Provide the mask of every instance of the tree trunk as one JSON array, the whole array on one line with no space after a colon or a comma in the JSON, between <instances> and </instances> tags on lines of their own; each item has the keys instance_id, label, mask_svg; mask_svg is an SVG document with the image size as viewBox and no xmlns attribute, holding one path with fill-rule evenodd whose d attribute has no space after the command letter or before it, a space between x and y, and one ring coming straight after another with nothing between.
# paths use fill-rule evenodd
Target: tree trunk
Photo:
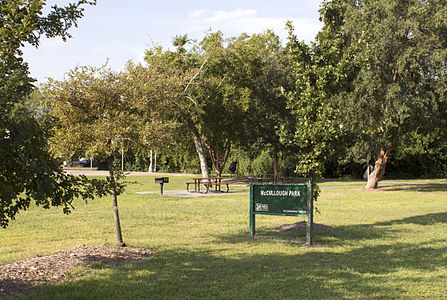
<instances>
[{"instance_id":1,"label":"tree trunk","mask_svg":"<svg viewBox=\"0 0 447 300\"><path fill-rule=\"evenodd\" d=\"M122 235L119 216L117 198L117 197L114 172L113 167L113 157L109 156L108 160L109 174L111 185L112 190L111 192L112 196L113 208L114 222L116 237L117 240L116 245L120 247L125 247L126 245L123 240Z\"/></svg>"},{"instance_id":2,"label":"tree trunk","mask_svg":"<svg viewBox=\"0 0 447 300\"><path fill-rule=\"evenodd\" d=\"M121 170L124 174L124 142L122 145L122 149L120 150L122 150L121 155Z\"/></svg>"},{"instance_id":3,"label":"tree trunk","mask_svg":"<svg viewBox=\"0 0 447 300\"><path fill-rule=\"evenodd\" d=\"M378 183L383 177L385 173L385 171L386 165L390 157L390 154L392 150L392 148L391 148L386 151L383 149L380 150L375 165L374 171L370 174L369 179L365 187L367 189L375 189L378 187Z\"/></svg>"},{"instance_id":4,"label":"tree trunk","mask_svg":"<svg viewBox=\"0 0 447 300\"><path fill-rule=\"evenodd\" d=\"M214 151L210 145L206 144L206 145L208 149L217 177L221 177L222 174L226 163L228 159L231 149L231 142L227 141L221 150L218 144L216 144L215 149ZM219 151L223 150L223 152Z\"/></svg>"},{"instance_id":5,"label":"tree trunk","mask_svg":"<svg viewBox=\"0 0 447 300\"><path fill-rule=\"evenodd\" d=\"M222 172L223 170L223 166L221 166L220 159L219 147L218 146L215 152L207 143L206 147L207 146L211 160L212 160L213 166L217 177L221 177Z\"/></svg>"},{"instance_id":6,"label":"tree trunk","mask_svg":"<svg viewBox=\"0 0 447 300\"><path fill-rule=\"evenodd\" d=\"M273 149L273 168L274 166L273 183L276 184L277 184L279 179L279 173L278 156L278 147L275 145Z\"/></svg>"},{"instance_id":7,"label":"tree trunk","mask_svg":"<svg viewBox=\"0 0 447 300\"><path fill-rule=\"evenodd\" d=\"M197 135L192 130L192 134L196 150L199 157L202 175L203 178L209 178L209 174L207 162L205 153L203 149L201 141Z\"/></svg>"}]
</instances>

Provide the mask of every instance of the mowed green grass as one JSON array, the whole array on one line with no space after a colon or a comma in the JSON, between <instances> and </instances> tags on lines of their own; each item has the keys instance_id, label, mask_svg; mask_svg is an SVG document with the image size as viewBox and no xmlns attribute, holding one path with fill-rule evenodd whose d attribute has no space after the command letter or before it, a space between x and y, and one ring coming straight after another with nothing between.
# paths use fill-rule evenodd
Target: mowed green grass
<instances>
[{"instance_id":1,"label":"mowed green grass","mask_svg":"<svg viewBox=\"0 0 447 300\"><path fill-rule=\"evenodd\" d=\"M156 254L147 260L116 267L84 267L72 271L67 280L57 285L40 287L27 297L34 299L174 299L218 298L250 299L339 299L343 298L366 299L444 299L447 292L447 180L415 181L410 184L386 185L378 191L368 192L363 190L361 182L323 182L321 195L316 204L320 213L315 215L315 222L337 228L337 232L314 232L315 247L305 247L299 241L305 240L305 233L278 233L271 230L276 226L306 220L302 218L271 216L256 216L257 237L249 237L248 223L249 193L210 197L176 197L154 194L137 195L137 191L158 191L159 187L151 176L126 178L129 183L126 193L118 198L124 238L127 245L155 250ZM58 208L47 210L34 207L23 213L6 229L0 229L0 263L4 264L36 255L50 253L81 244L115 243L110 197L85 203L78 201L72 214L64 216ZM170 183L165 185L165 190L183 190L188 177L170 176Z\"/></svg>"}]
</instances>

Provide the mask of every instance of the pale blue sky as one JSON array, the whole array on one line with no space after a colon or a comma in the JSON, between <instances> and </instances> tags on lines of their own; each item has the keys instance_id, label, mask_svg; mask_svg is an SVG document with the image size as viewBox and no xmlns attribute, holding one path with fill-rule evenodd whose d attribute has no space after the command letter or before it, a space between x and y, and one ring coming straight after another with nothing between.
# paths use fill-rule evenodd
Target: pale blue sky
<instances>
[{"instance_id":1,"label":"pale blue sky","mask_svg":"<svg viewBox=\"0 0 447 300\"><path fill-rule=\"evenodd\" d=\"M225 36L237 36L244 32L251 34L263 32L267 29L273 29L282 39L286 41L285 21L292 20L299 38L308 42L313 39L321 27L317 18L321 0L224 0L219 2L202 0L178 1L167 0L159 1L130 0L126 1L110 0L98 0L97 6L87 6L84 17L79 22L79 27L71 30L73 38L64 43L61 39L42 39L39 49L28 47L24 48L25 58L29 63L32 76L43 82L49 77L59 80L63 79L65 73L77 66L84 65L100 66L108 60L111 67L120 71L128 60L141 61L145 50L155 45L170 46L173 36L187 34L190 38L201 40L210 27L212 31L221 30ZM55 0L48 0L46 5L55 4L61 5L71 1Z\"/></svg>"}]
</instances>

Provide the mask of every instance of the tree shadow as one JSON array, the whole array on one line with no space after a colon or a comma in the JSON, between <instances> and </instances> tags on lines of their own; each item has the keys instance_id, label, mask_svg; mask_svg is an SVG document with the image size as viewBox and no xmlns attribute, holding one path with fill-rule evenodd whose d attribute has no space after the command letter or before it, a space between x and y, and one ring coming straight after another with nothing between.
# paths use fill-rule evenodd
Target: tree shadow
<instances>
[{"instance_id":1,"label":"tree shadow","mask_svg":"<svg viewBox=\"0 0 447 300\"><path fill-rule=\"evenodd\" d=\"M447 184L443 183L417 183L415 184L390 184L384 185L380 187L381 190L392 191L397 191L418 192L447 192Z\"/></svg>"},{"instance_id":2,"label":"tree shadow","mask_svg":"<svg viewBox=\"0 0 447 300\"><path fill-rule=\"evenodd\" d=\"M392 221L361 225L340 226L336 232L318 232L317 242L321 248L311 248L298 245L295 249L288 246L286 252L279 246L274 250L266 244L295 243L292 238L303 241L306 232L279 233L267 228L259 228L257 237L249 237L248 230L234 234L216 235L214 244L221 243L220 247L208 247L204 249L177 249L159 252L147 260L133 263L110 269L95 271L72 282L66 282L59 285L42 287L31 296L50 298L82 299L163 298L168 299L225 298L234 299L318 299L367 298L382 299L424 296L420 291L430 292L430 297L442 298L447 291L447 277L445 272L447 268L447 247L443 246L447 243L447 238L420 242L399 242L387 243L398 233L388 225L399 224L414 224L430 226L436 223L446 223L447 213L431 213L425 215L410 217ZM247 251L242 251L232 244L242 244ZM339 246L348 242L352 246L346 247ZM431 290L431 283L437 288ZM363 239L363 243L355 243Z\"/></svg>"},{"instance_id":3,"label":"tree shadow","mask_svg":"<svg viewBox=\"0 0 447 300\"><path fill-rule=\"evenodd\" d=\"M370 224L363 225L353 225L339 226L335 232L314 231L314 247L335 247L346 243L346 241L359 241L390 238L395 234L395 230L379 226L376 227ZM248 238L252 243L261 242L282 242L299 246L306 246L306 232L304 229L296 232L276 232L269 228L261 227L256 229L256 236L248 236L248 230L237 234L232 234L215 237L218 242L229 244L236 244L247 241ZM386 225L384 224L375 224L378 225Z\"/></svg>"},{"instance_id":4,"label":"tree shadow","mask_svg":"<svg viewBox=\"0 0 447 300\"><path fill-rule=\"evenodd\" d=\"M334 227L335 230L329 232L325 230L314 230L314 236L318 242L316 244L317 247L325 246L326 247L333 247L344 243L347 241L358 241L373 240L391 238L396 235L397 231L402 232L402 229L397 229L388 227L395 224L411 224L424 225L447 224L447 212L441 213L431 213L423 215L414 216L401 219L372 223L374 224L346 225ZM261 227L256 228L256 235L250 238L255 240L258 238L264 241L293 243L299 245L305 245L306 237L306 232L304 227L302 230L289 232L278 232L271 228ZM236 234L225 235L216 237L217 240L223 243L239 243L247 240L248 232L248 227L247 230Z\"/></svg>"},{"instance_id":5,"label":"tree shadow","mask_svg":"<svg viewBox=\"0 0 447 300\"><path fill-rule=\"evenodd\" d=\"M380 222L374 224L376 225L382 225L387 226L385 225L402 224L407 224L428 225L433 225L438 223L447 224L447 212L443 212L441 213L430 213L428 214L409 217L402 219L398 220L394 220L385 222Z\"/></svg>"},{"instance_id":6,"label":"tree shadow","mask_svg":"<svg viewBox=\"0 0 447 300\"><path fill-rule=\"evenodd\" d=\"M334 250L318 251L312 249L291 254L280 253L223 255L225 249L215 250L190 250L182 249L162 252L148 260L123 266L82 278L74 282L67 282L61 285L41 288L37 294L52 298L92 299L151 298L180 299L200 298L273 299L330 299L353 298L395 298L402 297L402 292L411 280L415 283L424 280L424 273L446 267L447 248L434 248L428 243L414 244L400 243L392 246L384 245L375 245L360 247L344 252ZM447 283L446 278L439 278L439 285ZM422 275L407 275L413 271ZM398 273L402 268L408 272ZM397 274L387 277L391 272Z\"/></svg>"}]
</instances>

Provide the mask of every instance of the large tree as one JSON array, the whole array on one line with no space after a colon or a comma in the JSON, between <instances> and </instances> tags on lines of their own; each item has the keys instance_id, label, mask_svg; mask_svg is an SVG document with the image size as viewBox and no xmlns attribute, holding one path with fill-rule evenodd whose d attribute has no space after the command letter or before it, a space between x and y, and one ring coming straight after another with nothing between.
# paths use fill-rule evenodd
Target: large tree
<instances>
[{"instance_id":1,"label":"large tree","mask_svg":"<svg viewBox=\"0 0 447 300\"><path fill-rule=\"evenodd\" d=\"M223 170L233 144L237 142L244 131L243 123L248 106L248 102L250 91L237 83L236 76L242 66L237 56L235 47L236 39L225 39L221 32L207 34L200 43L194 45L189 51L184 48L185 44L188 40L186 36L177 37L174 42L177 47L177 52L168 51L164 52L160 49L147 52L146 59L150 68L153 63L161 59L167 62L173 73L179 72L187 75L187 79L183 81L183 92L181 96L172 100L172 116L187 129L194 142L201 163L203 176L208 177L206 158L207 151L216 173L219 177Z\"/></svg>"},{"instance_id":2,"label":"large tree","mask_svg":"<svg viewBox=\"0 0 447 300\"><path fill-rule=\"evenodd\" d=\"M296 172L308 178L312 181L318 180L322 175L329 161L335 156L339 156L346 144L346 140L349 136L341 119L343 112L346 108L338 104L339 100L345 98L350 91L352 80L359 70L362 63L353 55L346 55L342 50L344 43L343 33L335 31L332 27L338 28L344 21L334 15L318 34L315 41L308 45L294 34L294 28L292 23L288 21L289 41L287 47L293 59L293 66L296 79L296 87L294 91L288 94L288 106L294 118L294 125L289 127L283 126L283 143L295 152L297 160Z\"/></svg>"},{"instance_id":3,"label":"large tree","mask_svg":"<svg viewBox=\"0 0 447 300\"><path fill-rule=\"evenodd\" d=\"M386 166L394 149L399 146L408 134L423 133L438 127L446 107L447 5L446 1L392 0L353 1L347 0L323 1L321 12L321 19L324 24L314 43L309 46L295 41L292 48L297 59L297 72L306 76L298 76L298 90L291 107L305 126L297 126L301 128L310 127L304 134L309 133L309 139L304 136L298 137L298 142L314 140L314 146L310 145L308 153L320 154L318 165L327 161L328 149L336 150L338 145L343 145L349 149L348 153L353 156L366 158L370 156L375 157L375 168L365 188L377 188L378 183L385 173ZM348 133L351 141L336 139ZM335 142L327 144L331 139ZM319 122L315 123L310 117Z\"/></svg>"},{"instance_id":4,"label":"large tree","mask_svg":"<svg viewBox=\"0 0 447 300\"><path fill-rule=\"evenodd\" d=\"M161 47L157 47L146 51L145 60L147 64L146 67L149 70L156 70L161 74L167 74L177 79L177 85L170 88L175 92L170 94L169 109L164 111L162 115L164 122L169 121L177 124L173 128L175 132L171 132L172 143L188 144L191 139L199 159L202 175L205 179L209 177L209 171L206 153L197 129L194 125L190 112L197 103L190 98L186 92L194 80L200 73L202 69L199 63L201 55L196 53L193 55L185 49L186 44L190 42L186 34L182 36L176 36L173 40L173 45L177 47L176 51L165 50Z\"/></svg>"},{"instance_id":5,"label":"large tree","mask_svg":"<svg viewBox=\"0 0 447 300\"><path fill-rule=\"evenodd\" d=\"M361 61L362 65L353 79L350 91L342 98L338 98L338 105L345 108L343 116L345 125L360 138L354 149L362 149L364 156L375 155L375 168L365 188L377 188L379 180L384 176L386 166L394 149L400 145L405 136L416 131L425 132L435 127L446 107L447 33L447 2L442 0L427 1L413 0L389 0L360 1L334 0L323 3L322 18L325 23L324 30L333 32L342 38L335 41L330 35L319 41L331 43L343 54L341 61L348 61L351 56L353 61Z\"/></svg>"},{"instance_id":6,"label":"large tree","mask_svg":"<svg viewBox=\"0 0 447 300\"><path fill-rule=\"evenodd\" d=\"M347 68L335 68L331 66L340 62L340 52L330 44L324 42L307 45L294 34L294 28L292 23L288 21L289 41L287 47L293 59L293 67L296 78L296 86L294 91L288 93L288 108L291 112L293 121L291 126L289 122L282 126L282 144L289 149L296 161L296 173L305 177L313 185L314 199L318 199L319 191L317 183L324 171L327 163L344 145L345 130L338 120L341 112L331 98L337 90L346 90L346 83L351 79L346 76ZM318 35L317 40L329 36L336 40L340 36L323 30Z\"/></svg>"},{"instance_id":7,"label":"large tree","mask_svg":"<svg viewBox=\"0 0 447 300\"><path fill-rule=\"evenodd\" d=\"M201 42L199 50L201 54L200 59L200 67L197 77L193 79L185 93L185 99L189 99L190 113L190 118L192 126L199 134L201 141L208 151L217 176L221 175L231 150L231 146L239 141L245 130L243 125L248 107L250 93L249 89L239 84L237 80L240 79L239 73L243 67L237 54L237 39L225 39L221 32L208 34Z\"/></svg>"},{"instance_id":8,"label":"large tree","mask_svg":"<svg viewBox=\"0 0 447 300\"><path fill-rule=\"evenodd\" d=\"M249 107L243 125L245 129L243 136L239 144L250 151L256 149L269 152L273 158L274 182L279 178L279 155L282 149L279 132L281 127L288 123L293 118L287 108L287 93L294 90L295 78L292 67L292 59L287 50L283 47L279 38L272 31L268 30L264 34L244 35L240 36L235 43L235 53L239 61L240 66L234 76L236 84L250 91L249 98Z\"/></svg>"},{"instance_id":9,"label":"large tree","mask_svg":"<svg viewBox=\"0 0 447 300\"><path fill-rule=\"evenodd\" d=\"M208 34L200 43L195 45L188 53L183 47L188 40L186 36L177 37L174 42L177 47L177 55L182 58L183 66L191 70L191 79L185 83L184 93L179 105L183 120L187 125L194 139L199 156L203 156L202 144L207 149L217 175L221 176L233 145L249 147L256 143L259 149L267 149L273 154L275 165L275 177L278 177L278 154L280 146L278 131L281 125L289 118L285 94L292 88L294 80L290 67L290 60L278 37L271 30L261 34L249 35L243 34L238 37L225 39L220 32Z\"/></svg>"},{"instance_id":10,"label":"large tree","mask_svg":"<svg viewBox=\"0 0 447 300\"><path fill-rule=\"evenodd\" d=\"M0 158L0 226L6 227L19 211L27 209L32 201L46 208L60 205L64 206L64 212L69 213L73 200L76 196L91 197L94 190L94 185L88 184L86 178L82 177L77 178L63 174L58 161L50 154L47 141L51 132L45 119L33 117L23 105L26 99L33 89L33 79L29 76L28 65L23 59L21 47L28 43L38 48L40 36L44 35L50 38L60 37L64 40L70 37L69 30L83 14L83 4L94 4L95 1L80 1L63 7L53 6L48 15L42 15L43 7L46 1L38 0L2 0L0 8Z\"/></svg>"}]
</instances>

